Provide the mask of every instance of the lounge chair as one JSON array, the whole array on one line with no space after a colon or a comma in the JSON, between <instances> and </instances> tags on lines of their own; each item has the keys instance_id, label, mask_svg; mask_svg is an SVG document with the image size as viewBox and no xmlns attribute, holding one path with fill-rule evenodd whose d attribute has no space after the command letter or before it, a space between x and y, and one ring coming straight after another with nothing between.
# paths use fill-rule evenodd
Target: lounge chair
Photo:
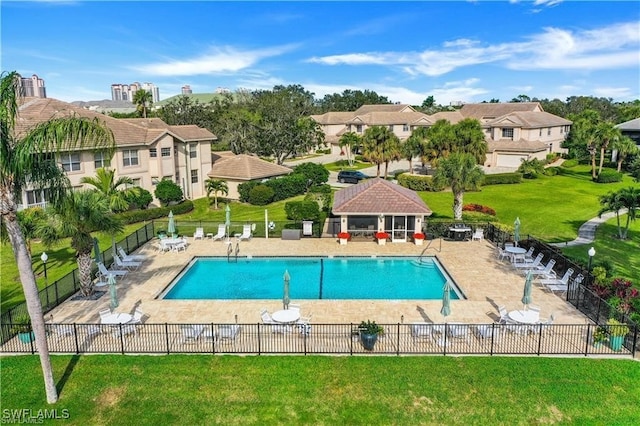
<instances>
[{"instance_id":1,"label":"lounge chair","mask_svg":"<svg viewBox=\"0 0 640 426\"><path fill-rule=\"evenodd\" d=\"M136 270L140 267L141 263L142 262L128 261L123 261L118 255L114 253L113 255L114 261L117 266L122 269Z\"/></svg>"},{"instance_id":2,"label":"lounge chair","mask_svg":"<svg viewBox=\"0 0 640 426\"><path fill-rule=\"evenodd\" d=\"M511 322L510 318L509 318L507 309L504 305L500 305L498 308L499 313L500 317L498 321L499 324L506 324Z\"/></svg>"},{"instance_id":3,"label":"lounge chair","mask_svg":"<svg viewBox=\"0 0 640 426\"><path fill-rule=\"evenodd\" d=\"M555 287L560 286L568 289L568 283L570 279L574 272L573 268L568 268L563 277L559 279L555 278L544 278L539 280L541 284L548 288L550 285Z\"/></svg>"},{"instance_id":4,"label":"lounge chair","mask_svg":"<svg viewBox=\"0 0 640 426\"><path fill-rule=\"evenodd\" d=\"M101 321L113 315L111 309L105 309L98 312L101 319Z\"/></svg>"},{"instance_id":5,"label":"lounge chair","mask_svg":"<svg viewBox=\"0 0 640 426\"><path fill-rule=\"evenodd\" d=\"M545 265L544 269L540 270L529 270L525 271L525 275L526 274L530 272L535 277L554 278L556 275L554 271L553 270L553 266L554 268L556 262L553 258Z\"/></svg>"},{"instance_id":6,"label":"lounge chair","mask_svg":"<svg viewBox=\"0 0 640 426\"><path fill-rule=\"evenodd\" d=\"M195 233L194 231L193 238L194 240L199 239L204 239L204 235L205 236L203 227L197 227Z\"/></svg>"},{"instance_id":7,"label":"lounge chair","mask_svg":"<svg viewBox=\"0 0 640 426\"><path fill-rule=\"evenodd\" d=\"M118 246L117 249L121 259L124 261L135 261L140 262L146 260L146 256L143 255L127 254L121 246Z\"/></svg>"},{"instance_id":8,"label":"lounge chair","mask_svg":"<svg viewBox=\"0 0 640 426\"><path fill-rule=\"evenodd\" d=\"M531 270L538 269L540 268L540 264L544 256L543 253L539 253L536 257L536 258L531 261L530 262L526 260L526 256L524 262L517 263L513 264L514 267L527 271L531 269Z\"/></svg>"},{"instance_id":9,"label":"lounge chair","mask_svg":"<svg viewBox=\"0 0 640 426\"><path fill-rule=\"evenodd\" d=\"M212 239L213 241L220 240L224 239L226 235L226 228L225 224L219 224L217 234L213 235Z\"/></svg>"},{"instance_id":10,"label":"lounge chair","mask_svg":"<svg viewBox=\"0 0 640 426\"><path fill-rule=\"evenodd\" d=\"M58 336L57 339L58 341L71 336L74 334L74 328L73 324L56 324L52 325L51 331Z\"/></svg>"},{"instance_id":11,"label":"lounge chair","mask_svg":"<svg viewBox=\"0 0 640 426\"><path fill-rule=\"evenodd\" d=\"M114 329L112 332L112 337L117 338L124 337L137 334L137 329L135 325L131 324L127 325L121 325L117 327L114 327Z\"/></svg>"},{"instance_id":12,"label":"lounge chair","mask_svg":"<svg viewBox=\"0 0 640 426\"><path fill-rule=\"evenodd\" d=\"M108 277L110 274L116 276L124 276L129 272L126 270L107 270L103 263L99 262L97 262L98 269L100 274L105 278L109 278Z\"/></svg>"},{"instance_id":13,"label":"lounge chair","mask_svg":"<svg viewBox=\"0 0 640 426\"><path fill-rule=\"evenodd\" d=\"M241 330L240 325L236 324L224 324L218 326L216 337L222 341L226 341L229 342L234 343Z\"/></svg>"},{"instance_id":14,"label":"lounge chair","mask_svg":"<svg viewBox=\"0 0 640 426\"><path fill-rule=\"evenodd\" d=\"M130 324L142 324L143 320L145 316L144 312L138 308L136 308L132 319L129 323Z\"/></svg>"},{"instance_id":15,"label":"lounge chair","mask_svg":"<svg viewBox=\"0 0 640 426\"><path fill-rule=\"evenodd\" d=\"M195 343L199 339L205 328L205 326L200 324L194 325L186 325L181 327L183 337L182 344L191 343Z\"/></svg>"},{"instance_id":16,"label":"lounge chair","mask_svg":"<svg viewBox=\"0 0 640 426\"><path fill-rule=\"evenodd\" d=\"M494 339L498 337L499 328L491 325L486 324L484 325L480 325L476 326L476 333L479 338L485 339L489 339L493 337Z\"/></svg>"},{"instance_id":17,"label":"lounge chair","mask_svg":"<svg viewBox=\"0 0 640 426\"><path fill-rule=\"evenodd\" d=\"M186 237L183 237L181 241L177 243L172 245L171 250L177 252L181 250L184 251L186 251L188 243Z\"/></svg>"},{"instance_id":18,"label":"lounge chair","mask_svg":"<svg viewBox=\"0 0 640 426\"><path fill-rule=\"evenodd\" d=\"M418 339L430 339L433 335L433 324L425 322L415 322L410 325L411 334L414 341Z\"/></svg>"},{"instance_id":19,"label":"lounge chair","mask_svg":"<svg viewBox=\"0 0 640 426\"><path fill-rule=\"evenodd\" d=\"M482 228L476 228L473 235L472 236L472 240L479 240L479 241L484 239L484 232Z\"/></svg>"},{"instance_id":20,"label":"lounge chair","mask_svg":"<svg viewBox=\"0 0 640 426\"><path fill-rule=\"evenodd\" d=\"M242 234L238 237L240 241L241 240L250 240L252 237L252 225L250 224L246 224L244 225L243 226L243 230Z\"/></svg>"}]
</instances>

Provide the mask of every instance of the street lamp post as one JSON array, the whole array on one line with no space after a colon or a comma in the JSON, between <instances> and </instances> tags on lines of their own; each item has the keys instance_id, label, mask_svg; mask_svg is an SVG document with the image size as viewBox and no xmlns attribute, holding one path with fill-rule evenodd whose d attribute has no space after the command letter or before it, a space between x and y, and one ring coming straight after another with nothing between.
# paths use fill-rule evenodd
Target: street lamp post
<instances>
[{"instance_id":1,"label":"street lamp post","mask_svg":"<svg viewBox=\"0 0 640 426\"><path fill-rule=\"evenodd\" d=\"M596 253L596 252L593 246L588 251L589 260L588 263L588 273L591 277L590 280L590 284L591 282L592 275L591 274L592 260Z\"/></svg>"},{"instance_id":2,"label":"street lamp post","mask_svg":"<svg viewBox=\"0 0 640 426\"><path fill-rule=\"evenodd\" d=\"M48 255L45 253L47 252L43 252L40 258L43 263L44 269L45 285L46 287L47 281L47 265Z\"/></svg>"}]
</instances>

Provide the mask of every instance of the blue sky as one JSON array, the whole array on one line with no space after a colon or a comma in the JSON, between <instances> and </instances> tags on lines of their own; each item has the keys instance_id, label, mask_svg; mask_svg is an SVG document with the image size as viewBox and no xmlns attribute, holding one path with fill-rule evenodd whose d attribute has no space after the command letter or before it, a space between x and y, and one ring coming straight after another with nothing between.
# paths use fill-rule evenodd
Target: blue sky
<instances>
[{"instance_id":1,"label":"blue sky","mask_svg":"<svg viewBox=\"0 0 640 426\"><path fill-rule=\"evenodd\" d=\"M640 8L637 2L583 2L552 0L496 2L489 1L335 2L219 2L209 1L187 2L88 2L48 0L15 2L3 0L0 5L1 17L2 71L16 70L25 76L36 74L45 80L48 97L69 101L110 99L111 83L151 82L159 87L161 100L179 93L182 86L189 83L195 93L213 92L218 88L270 89L275 85L299 84L319 97L348 89L373 90L395 102L419 104L431 94L440 105L455 101L476 102L497 98L505 102L523 93L531 97L564 99L573 95L609 97L619 102L640 99Z\"/></svg>"}]
</instances>

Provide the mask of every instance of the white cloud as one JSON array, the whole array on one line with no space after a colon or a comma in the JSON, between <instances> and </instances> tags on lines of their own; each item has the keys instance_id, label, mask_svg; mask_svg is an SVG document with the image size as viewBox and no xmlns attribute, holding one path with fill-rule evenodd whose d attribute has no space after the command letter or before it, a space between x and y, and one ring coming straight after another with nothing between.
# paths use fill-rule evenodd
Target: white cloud
<instances>
[{"instance_id":1,"label":"white cloud","mask_svg":"<svg viewBox=\"0 0 640 426\"><path fill-rule=\"evenodd\" d=\"M640 34L638 21L611 25L591 30L573 31L556 28L545 28L542 33L532 35L525 41L499 43L491 45L468 39L453 40L443 43L442 49L430 49L419 52L358 52L309 58L307 62L329 65L373 65L398 67L411 76L423 75L430 76L437 76L445 74L462 67L490 63L501 63L509 69L522 70L555 69L573 70L578 69L586 71L627 67L636 67L640 59L639 50Z\"/></svg>"},{"instance_id":2,"label":"white cloud","mask_svg":"<svg viewBox=\"0 0 640 426\"><path fill-rule=\"evenodd\" d=\"M230 46L220 47L213 48L210 53L195 58L180 60L169 60L164 62L133 66L132 69L149 75L168 76L184 76L236 72L251 67L263 59L270 57L281 55L295 48L295 44L277 47L253 50L240 50Z\"/></svg>"},{"instance_id":3,"label":"white cloud","mask_svg":"<svg viewBox=\"0 0 640 426\"><path fill-rule=\"evenodd\" d=\"M593 89L593 94L599 97L602 97L618 99L630 99L639 94L637 92L633 94L632 90L626 87L597 87Z\"/></svg>"}]
</instances>

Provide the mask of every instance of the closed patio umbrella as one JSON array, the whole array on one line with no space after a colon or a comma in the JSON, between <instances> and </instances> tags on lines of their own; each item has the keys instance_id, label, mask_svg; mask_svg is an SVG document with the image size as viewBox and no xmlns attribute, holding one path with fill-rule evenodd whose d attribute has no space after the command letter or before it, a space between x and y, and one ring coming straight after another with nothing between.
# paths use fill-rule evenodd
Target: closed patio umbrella
<instances>
[{"instance_id":1,"label":"closed patio umbrella","mask_svg":"<svg viewBox=\"0 0 640 426\"><path fill-rule=\"evenodd\" d=\"M229 206L229 204L227 204L225 208L225 225L226 229L227 241L228 241L230 237L231 216L231 210Z\"/></svg>"},{"instance_id":2,"label":"closed patio umbrella","mask_svg":"<svg viewBox=\"0 0 640 426\"><path fill-rule=\"evenodd\" d=\"M103 263L102 256L98 243L98 239L97 238L93 238L94 246L93 248L94 252L94 261L97 263Z\"/></svg>"},{"instance_id":3,"label":"closed patio umbrella","mask_svg":"<svg viewBox=\"0 0 640 426\"><path fill-rule=\"evenodd\" d=\"M451 311L450 304L450 296L451 286L448 280L447 280L444 285L443 290L443 299L442 307L440 312L446 319L446 316L450 315Z\"/></svg>"},{"instance_id":4,"label":"closed patio umbrella","mask_svg":"<svg viewBox=\"0 0 640 426\"><path fill-rule=\"evenodd\" d=\"M283 277L284 281L283 302L283 309L288 309L288 308L290 301L289 293L290 281L290 276L287 269L286 269Z\"/></svg>"},{"instance_id":5,"label":"closed patio umbrella","mask_svg":"<svg viewBox=\"0 0 640 426\"><path fill-rule=\"evenodd\" d=\"M116 282L115 275L113 274L109 274L108 282L109 286L110 294L110 304L111 310L113 310L119 306L116 289Z\"/></svg>"},{"instance_id":6,"label":"closed patio umbrella","mask_svg":"<svg viewBox=\"0 0 640 426\"><path fill-rule=\"evenodd\" d=\"M176 231L174 219L172 210L169 212L168 219L167 232L170 236L171 235L175 234Z\"/></svg>"},{"instance_id":7,"label":"closed patio umbrella","mask_svg":"<svg viewBox=\"0 0 640 426\"><path fill-rule=\"evenodd\" d=\"M520 239L520 227L521 223L519 217L517 217L514 223L514 241L516 246L519 245L517 244Z\"/></svg>"},{"instance_id":8,"label":"closed patio umbrella","mask_svg":"<svg viewBox=\"0 0 640 426\"><path fill-rule=\"evenodd\" d=\"M526 309L526 306L532 303L532 284L533 276L531 272L531 270L529 270L526 277L523 295L521 301L525 307Z\"/></svg>"}]
</instances>

